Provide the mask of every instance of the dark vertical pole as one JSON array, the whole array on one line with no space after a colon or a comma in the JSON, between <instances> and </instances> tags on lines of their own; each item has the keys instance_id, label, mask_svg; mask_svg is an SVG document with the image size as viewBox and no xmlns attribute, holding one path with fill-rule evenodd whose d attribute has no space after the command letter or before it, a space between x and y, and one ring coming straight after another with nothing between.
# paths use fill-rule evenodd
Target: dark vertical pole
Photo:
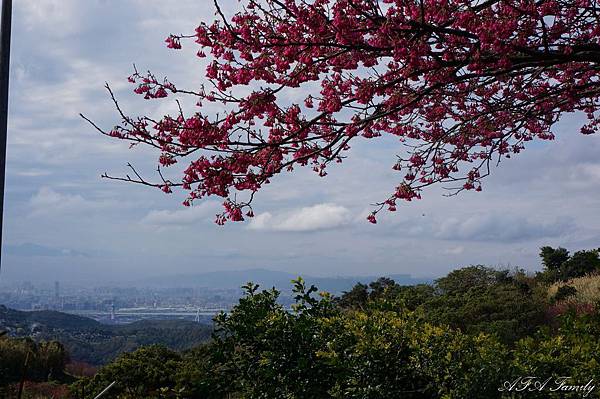
<instances>
[{"instance_id":1,"label":"dark vertical pole","mask_svg":"<svg viewBox=\"0 0 600 399\"><path fill-rule=\"evenodd\" d=\"M12 4L12 0L2 0L2 4L0 34L0 271L1 267L2 258L1 254L3 222L6 159L7 133L8 111L9 68L10 56L11 22Z\"/></svg>"},{"instance_id":2,"label":"dark vertical pole","mask_svg":"<svg viewBox=\"0 0 600 399\"><path fill-rule=\"evenodd\" d=\"M21 379L20 379L17 398L20 399L22 398L25 380L27 376L27 373L29 364L29 360L31 351L28 349L22 371Z\"/></svg>"}]
</instances>

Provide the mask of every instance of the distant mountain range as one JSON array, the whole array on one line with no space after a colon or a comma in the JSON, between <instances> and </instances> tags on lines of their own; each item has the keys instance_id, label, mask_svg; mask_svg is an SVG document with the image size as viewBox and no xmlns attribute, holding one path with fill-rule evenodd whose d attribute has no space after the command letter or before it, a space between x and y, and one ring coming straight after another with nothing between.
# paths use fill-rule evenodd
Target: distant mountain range
<instances>
[{"instance_id":1,"label":"distant mountain range","mask_svg":"<svg viewBox=\"0 0 600 399\"><path fill-rule=\"evenodd\" d=\"M134 282L138 285L157 287L191 287L221 289L234 289L240 287L248 282L252 282L264 288L274 287L283 292L289 292L292 286L291 281L299 276L291 273L257 268L245 270L208 272L196 274L185 274L147 278ZM304 280L309 284L313 284L320 290L338 294L351 289L357 283L369 283L382 276L355 276L333 277L318 277L303 275ZM407 274L393 274L385 276L391 278L399 284L404 285L413 285L421 283L429 283L433 279L421 278L415 278Z\"/></svg>"}]
</instances>

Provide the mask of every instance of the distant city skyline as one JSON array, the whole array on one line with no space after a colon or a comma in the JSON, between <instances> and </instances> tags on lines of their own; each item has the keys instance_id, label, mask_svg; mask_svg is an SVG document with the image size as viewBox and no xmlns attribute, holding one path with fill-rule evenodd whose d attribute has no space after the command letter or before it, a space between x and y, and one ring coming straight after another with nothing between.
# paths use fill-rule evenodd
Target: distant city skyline
<instances>
[{"instance_id":1,"label":"distant city skyline","mask_svg":"<svg viewBox=\"0 0 600 399\"><path fill-rule=\"evenodd\" d=\"M133 162L142 173L152 174L157 155L99 135L77 115L83 112L108 129L119 120L103 86L108 80L123 106L132 114L163 114L176 108L173 101L148 102L132 94L133 87L125 81L135 63L139 70L149 69L182 87L193 88L203 83L204 66L195 55L197 47L189 45L179 52L167 49L164 40L169 33L192 33L200 20L214 19L212 2L180 1L176 3L103 0L23 0L14 3L4 240L0 284L18 281L75 282L133 280L143 277L259 268L317 276L345 276L408 274L418 277L436 277L462 265L478 264L534 270L540 267L538 252L541 245L563 246L572 251L600 247L600 137L579 134L581 115L568 115L553 129L558 139L548 143L531 143L521 155L503 162L484 183L484 191L445 198L443 189L425 190L423 200L400 204L396 213L381 214L375 227L364 220L372 205L386 196L398 181L391 168L401 144L390 138L357 141L344 163L331 168L324 179L308 170L278 176L255 199L255 220L242 224L214 225L214 214L220 210L219 199L209 199L189 208L182 207L183 193L168 196L156 190L103 180L98 176L106 171L117 175L126 173L126 162ZM231 15L238 2L225 2L223 11Z\"/></svg>"},{"instance_id":2,"label":"distant city skyline","mask_svg":"<svg viewBox=\"0 0 600 399\"><path fill-rule=\"evenodd\" d=\"M61 281L34 283L27 281L10 284L0 283L0 312L6 307L23 311L52 310L88 317L101 322L112 324L128 323L144 319L185 319L203 323L210 322L212 316L221 311L227 311L237 304L243 292L242 286L251 281L263 289L277 288L281 293L279 300L282 305L289 306L293 303L292 280L298 276L286 273L258 269L242 272L216 272L191 275L144 279L137 281L87 285L68 283L63 285ZM378 276L337 278L319 278L304 276L307 285L316 285L320 291L326 291L337 296L349 291L358 283L367 284L378 279ZM429 280L415 279L405 275L391 275L399 285L410 285L430 282Z\"/></svg>"}]
</instances>

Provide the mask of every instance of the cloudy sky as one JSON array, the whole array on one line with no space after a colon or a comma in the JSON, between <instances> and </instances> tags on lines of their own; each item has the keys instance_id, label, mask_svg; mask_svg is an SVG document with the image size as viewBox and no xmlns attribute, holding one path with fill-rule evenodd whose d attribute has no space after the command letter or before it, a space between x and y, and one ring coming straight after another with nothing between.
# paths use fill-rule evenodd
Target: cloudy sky
<instances>
[{"instance_id":1,"label":"cloudy sky","mask_svg":"<svg viewBox=\"0 0 600 399\"><path fill-rule=\"evenodd\" d=\"M331 168L326 179L306 170L279 177L255 199L256 218L252 223L217 226L212 222L220 204L209 199L189 209L181 206L182 194L167 196L159 191L100 179L101 173L125 174L127 162L133 162L140 171L150 174L155 168L155 154L142 148L129 150L126 144L99 135L78 116L81 111L108 129L119 120L103 86L106 81L112 85L124 108L133 114L161 114L173 108L170 102L148 102L132 94L126 79L133 65L167 76L178 86L193 88L201 83L204 69L195 56L194 45L177 53L164 47L164 39L170 33L191 33L200 20L213 19L212 1L112 0L18 0L14 5L6 199L1 281L42 280L105 281L171 274L254 268L265 268L321 276L409 273L422 277L438 276L458 266L474 264L539 268L537 255L540 245L561 245L573 250L600 246L600 137L579 135L580 115L567 115L556 128L557 141L547 144L535 144L517 158L503 163L486 182L483 193L467 193L448 198L440 188L427 191L422 201L402 204L396 213L381 216L376 227L364 221L371 203L384 199L396 183L391 167L399 146L394 140L373 140L355 143L346 163ZM222 2L234 8L235 1Z\"/></svg>"}]
</instances>

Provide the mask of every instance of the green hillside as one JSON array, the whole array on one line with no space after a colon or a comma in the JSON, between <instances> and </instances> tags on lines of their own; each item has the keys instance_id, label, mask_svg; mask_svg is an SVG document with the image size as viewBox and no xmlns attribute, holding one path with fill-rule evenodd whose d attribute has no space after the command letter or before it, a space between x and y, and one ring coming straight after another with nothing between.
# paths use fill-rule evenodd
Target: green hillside
<instances>
[{"instance_id":1,"label":"green hillside","mask_svg":"<svg viewBox=\"0 0 600 399\"><path fill-rule=\"evenodd\" d=\"M0 305L0 328L13 337L30 337L38 342L55 340L61 342L69 352L72 359L96 365L102 365L112 360L122 353L134 350L144 345L160 344L174 350L182 350L190 348L209 339L212 331L212 327L194 322L181 320L144 320L124 325L106 325L89 318L53 311L37 311L27 312L10 309Z\"/></svg>"}]
</instances>

